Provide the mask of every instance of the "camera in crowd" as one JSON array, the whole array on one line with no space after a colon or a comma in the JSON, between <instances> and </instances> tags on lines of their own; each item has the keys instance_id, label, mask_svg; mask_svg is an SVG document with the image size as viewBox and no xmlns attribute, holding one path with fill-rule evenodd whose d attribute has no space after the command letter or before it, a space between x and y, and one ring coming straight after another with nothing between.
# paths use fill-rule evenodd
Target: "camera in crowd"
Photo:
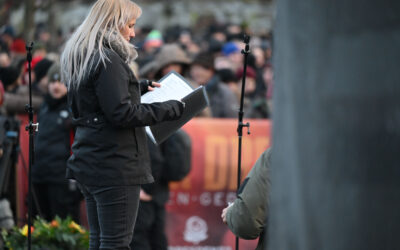
<instances>
[{"instance_id":1,"label":"camera in crowd","mask_svg":"<svg viewBox=\"0 0 400 250\"><path fill-rule=\"evenodd\" d=\"M15 167L17 162L18 156L19 139L20 121L12 117L0 115L0 228L4 228L9 229L14 226L13 210L15 212L16 202L16 189L14 179L15 181Z\"/></svg>"}]
</instances>

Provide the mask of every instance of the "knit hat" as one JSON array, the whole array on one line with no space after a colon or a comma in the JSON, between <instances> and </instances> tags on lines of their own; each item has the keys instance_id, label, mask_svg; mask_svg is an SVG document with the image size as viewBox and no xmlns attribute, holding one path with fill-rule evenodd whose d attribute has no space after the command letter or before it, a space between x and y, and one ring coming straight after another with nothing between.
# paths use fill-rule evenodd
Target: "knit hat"
<instances>
[{"instance_id":1,"label":"knit hat","mask_svg":"<svg viewBox=\"0 0 400 250\"><path fill-rule=\"evenodd\" d=\"M232 70L227 68L225 68L218 70L217 73L220 78L221 81L225 83L234 82L238 81L237 80L236 76Z\"/></svg>"},{"instance_id":2,"label":"knit hat","mask_svg":"<svg viewBox=\"0 0 400 250\"><path fill-rule=\"evenodd\" d=\"M209 40L209 44L208 51L212 53L216 52L220 52L222 49L224 44L222 44L224 43L213 38L212 38Z\"/></svg>"},{"instance_id":3,"label":"knit hat","mask_svg":"<svg viewBox=\"0 0 400 250\"><path fill-rule=\"evenodd\" d=\"M8 35L12 37L15 37L15 32L13 27L9 25L6 25L8 26L4 26L1 30L1 33L4 34Z\"/></svg>"},{"instance_id":4,"label":"knit hat","mask_svg":"<svg viewBox=\"0 0 400 250\"><path fill-rule=\"evenodd\" d=\"M214 58L212 54L210 53L204 52L200 52L194 59L192 63L192 65L199 65L207 69L214 69Z\"/></svg>"},{"instance_id":5,"label":"knit hat","mask_svg":"<svg viewBox=\"0 0 400 250\"><path fill-rule=\"evenodd\" d=\"M61 72L59 63L53 63L51 67L49 69L47 73L47 78L48 76L49 82L61 81Z\"/></svg>"},{"instance_id":6,"label":"knit hat","mask_svg":"<svg viewBox=\"0 0 400 250\"><path fill-rule=\"evenodd\" d=\"M231 54L236 53L240 51L239 47L233 42L229 42L225 44L222 49L222 52L224 56L227 56Z\"/></svg>"},{"instance_id":7,"label":"knit hat","mask_svg":"<svg viewBox=\"0 0 400 250\"><path fill-rule=\"evenodd\" d=\"M159 76L160 78L159 74L162 69L167 66L174 63L179 64L185 66L189 65L191 61L189 57L187 56L185 52L179 45L175 44L167 44L162 46L159 51L151 62L143 66L140 72L140 75L145 75L149 72L154 72L157 79Z\"/></svg>"},{"instance_id":8,"label":"knit hat","mask_svg":"<svg viewBox=\"0 0 400 250\"><path fill-rule=\"evenodd\" d=\"M255 80L256 76L256 72L255 69L251 67L247 67L246 70L246 77L254 78ZM236 73L236 75L237 79L241 79L243 76L244 71L243 68L240 68Z\"/></svg>"},{"instance_id":9,"label":"knit hat","mask_svg":"<svg viewBox=\"0 0 400 250\"><path fill-rule=\"evenodd\" d=\"M5 89L7 89L8 86L16 82L16 81L20 75L20 71L16 68L11 66L7 67L0 68L0 80L1 80L3 84Z\"/></svg>"},{"instance_id":10,"label":"knit hat","mask_svg":"<svg viewBox=\"0 0 400 250\"><path fill-rule=\"evenodd\" d=\"M31 62L31 69L33 70L38 62L39 62L44 58L40 56L37 56L33 58ZM24 73L27 72L28 72L28 63L29 62L25 61Z\"/></svg>"},{"instance_id":11,"label":"knit hat","mask_svg":"<svg viewBox=\"0 0 400 250\"><path fill-rule=\"evenodd\" d=\"M16 53L18 53L22 54L26 53L26 45L24 41L25 40L19 39L15 39L11 45L10 50Z\"/></svg>"},{"instance_id":12,"label":"knit hat","mask_svg":"<svg viewBox=\"0 0 400 250\"><path fill-rule=\"evenodd\" d=\"M38 82L44 77L45 77L50 67L53 63L54 62L48 59L44 58L35 65L33 69L35 73L36 79L37 83Z\"/></svg>"},{"instance_id":13,"label":"knit hat","mask_svg":"<svg viewBox=\"0 0 400 250\"><path fill-rule=\"evenodd\" d=\"M161 46L162 46L163 42L162 36L160 32L161 31L156 30L152 30L147 36L145 39L144 44L145 45L143 45L145 49L150 47L157 48Z\"/></svg>"}]
</instances>

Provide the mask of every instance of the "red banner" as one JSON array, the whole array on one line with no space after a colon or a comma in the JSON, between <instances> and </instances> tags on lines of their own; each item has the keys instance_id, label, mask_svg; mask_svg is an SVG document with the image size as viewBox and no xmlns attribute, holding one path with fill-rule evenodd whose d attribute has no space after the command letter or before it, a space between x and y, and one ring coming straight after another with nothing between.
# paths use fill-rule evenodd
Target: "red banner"
<instances>
[{"instance_id":1,"label":"red banner","mask_svg":"<svg viewBox=\"0 0 400 250\"><path fill-rule=\"evenodd\" d=\"M184 130L192 137L192 171L183 181L170 184L171 190L170 200L167 207L167 232L170 250L227 250L234 249L235 237L223 223L220 216L223 209L236 198L237 178L238 147L237 124L237 119L203 119L197 118L192 120L184 126ZM251 134L247 135L247 128L243 128L242 157L242 179L246 176L255 162L264 150L269 147L271 142L270 135L271 123L267 120L245 120L249 122ZM20 146L22 151L19 160L17 170L17 185L18 189L17 206L17 216L19 220L19 226L24 221L27 212L25 198L27 191L28 149L29 140L28 135L24 128L28 122L26 116L21 116ZM240 249L255 249L257 241L240 240ZM83 219L87 216L83 214Z\"/></svg>"},{"instance_id":2,"label":"red banner","mask_svg":"<svg viewBox=\"0 0 400 250\"><path fill-rule=\"evenodd\" d=\"M238 152L237 119L195 119L184 126L185 131L192 137L192 171L182 182L171 184L171 194L168 206L167 229L170 250L223 250L234 249L235 237L223 223L221 217L222 209L226 207L228 203L234 201L236 197L237 180ZM270 144L270 122L266 120L249 120L251 135L247 134L246 127L243 131L242 156L242 179L246 176L257 159ZM240 240L240 249L255 249L257 241Z\"/></svg>"},{"instance_id":3,"label":"red banner","mask_svg":"<svg viewBox=\"0 0 400 250\"><path fill-rule=\"evenodd\" d=\"M29 135L25 128L29 123L28 116L26 115L21 115L17 118L21 121L20 132L20 149L21 151L18 158L18 162L16 176L17 180L17 197L16 202L17 208L17 224L20 226L27 222L27 202L26 195L28 191L28 181L29 159Z\"/></svg>"}]
</instances>

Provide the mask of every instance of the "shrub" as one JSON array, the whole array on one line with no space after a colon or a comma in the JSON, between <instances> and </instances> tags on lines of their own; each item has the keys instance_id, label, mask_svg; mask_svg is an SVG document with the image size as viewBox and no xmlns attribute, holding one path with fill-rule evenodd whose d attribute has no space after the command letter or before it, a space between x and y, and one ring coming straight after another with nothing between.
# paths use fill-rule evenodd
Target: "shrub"
<instances>
[{"instance_id":1,"label":"shrub","mask_svg":"<svg viewBox=\"0 0 400 250\"><path fill-rule=\"evenodd\" d=\"M35 220L31 229L31 242L32 250L58 250L63 249L68 250L72 250L88 249L89 243L89 237L88 232L69 217L64 220L61 219L57 216L52 222L48 222L38 216ZM15 227L10 230L3 229L1 233L6 247L11 250L18 250L27 249L28 226L26 225L21 228Z\"/></svg>"}]
</instances>

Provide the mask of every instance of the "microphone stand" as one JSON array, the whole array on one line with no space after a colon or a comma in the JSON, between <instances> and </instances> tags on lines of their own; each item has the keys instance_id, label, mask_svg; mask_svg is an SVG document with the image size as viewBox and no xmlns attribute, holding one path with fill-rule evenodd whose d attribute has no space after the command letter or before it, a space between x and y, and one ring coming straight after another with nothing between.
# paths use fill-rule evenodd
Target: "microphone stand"
<instances>
[{"instance_id":1,"label":"microphone stand","mask_svg":"<svg viewBox=\"0 0 400 250\"><path fill-rule=\"evenodd\" d=\"M24 129L29 132L29 163L28 184L28 250L31 250L31 238L32 216L32 167L34 163L34 132L38 132L38 123L34 123L33 118L32 95L31 69L33 41L31 44L26 46L27 52L28 69L29 79L29 103L25 107L27 113L28 111L29 119L29 124Z\"/></svg>"},{"instance_id":2,"label":"microphone stand","mask_svg":"<svg viewBox=\"0 0 400 250\"><path fill-rule=\"evenodd\" d=\"M244 116L243 108L244 98L245 82L246 78L247 62L247 58L250 53L249 46L250 36L244 35L244 39L245 47L241 52L244 56L244 64L242 82L241 92L240 103L240 108L238 114L238 126L237 130L238 134L238 159L237 180L237 196L241 181L241 163L242 145L242 141L243 127L247 127L247 134L250 134L250 124L248 123L244 124L243 121L243 114ZM239 250L239 239L236 235L235 244L235 250Z\"/></svg>"}]
</instances>

